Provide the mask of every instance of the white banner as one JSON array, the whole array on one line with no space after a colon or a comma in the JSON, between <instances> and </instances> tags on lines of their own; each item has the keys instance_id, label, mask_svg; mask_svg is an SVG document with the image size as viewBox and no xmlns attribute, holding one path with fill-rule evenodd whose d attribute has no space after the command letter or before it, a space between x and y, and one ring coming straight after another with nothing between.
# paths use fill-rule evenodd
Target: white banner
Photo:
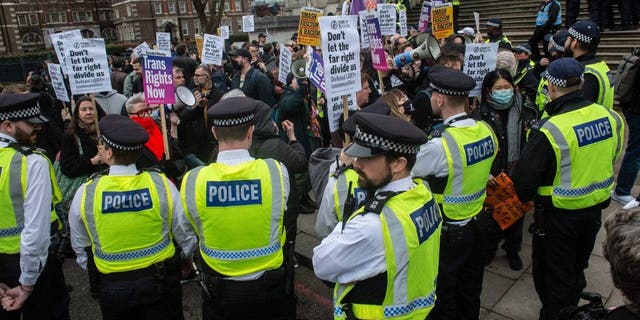
<instances>
[{"instance_id":1,"label":"white banner","mask_svg":"<svg viewBox=\"0 0 640 320\"><path fill-rule=\"evenodd\" d=\"M330 132L336 132L339 128L340 119L343 117L343 101L342 97L339 96L335 97L326 97L327 105L327 109L330 117L329 120L329 126ZM347 103L348 109L352 111L356 111L357 107L355 93L347 94Z\"/></svg>"},{"instance_id":2,"label":"white banner","mask_svg":"<svg viewBox=\"0 0 640 320\"><path fill-rule=\"evenodd\" d=\"M287 76L290 72L290 70L292 59L292 55L291 51L287 49L284 45L285 44L281 44L281 48L285 48L281 51L279 59L279 71L278 80L285 85L287 85L286 81L287 77Z\"/></svg>"},{"instance_id":3,"label":"white banner","mask_svg":"<svg viewBox=\"0 0 640 320\"><path fill-rule=\"evenodd\" d=\"M222 65L222 60L224 45L224 40L220 37L214 35L208 34L204 34L203 46L203 50L201 56L202 63L207 64L212 64L218 66Z\"/></svg>"},{"instance_id":4,"label":"white banner","mask_svg":"<svg viewBox=\"0 0 640 320\"><path fill-rule=\"evenodd\" d=\"M498 42L484 44L468 44L466 45L464 62L465 64L463 69L465 73L473 78L476 82L476 87L471 92L469 96L472 97L480 97L481 93L481 88L485 75L496 68L496 60L498 49Z\"/></svg>"},{"instance_id":5,"label":"white banner","mask_svg":"<svg viewBox=\"0 0 640 320\"><path fill-rule=\"evenodd\" d=\"M158 47L158 50L165 51L171 51L171 34L166 32L156 32L156 43Z\"/></svg>"},{"instance_id":6,"label":"white banner","mask_svg":"<svg viewBox=\"0 0 640 320\"><path fill-rule=\"evenodd\" d=\"M65 52L63 44L64 40L77 39L81 39L82 37L80 30L72 30L70 31L50 34L52 44L54 48L63 73L68 75L68 69L64 53Z\"/></svg>"},{"instance_id":7,"label":"white banner","mask_svg":"<svg viewBox=\"0 0 640 320\"><path fill-rule=\"evenodd\" d=\"M220 29L220 37L223 39L229 39L229 35L230 31L229 30L229 26L221 26Z\"/></svg>"},{"instance_id":8,"label":"white banner","mask_svg":"<svg viewBox=\"0 0 640 320\"><path fill-rule=\"evenodd\" d=\"M361 90L360 63L360 53L359 36L357 30L358 17L354 15L347 16L324 16L319 18L321 32L324 72L326 88L328 96L341 96Z\"/></svg>"},{"instance_id":9,"label":"white banner","mask_svg":"<svg viewBox=\"0 0 640 320\"><path fill-rule=\"evenodd\" d=\"M247 16L242 16L242 32L254 32L254 16L252 15L245 15Z\"/></svg>"},{"instance_id":10,"label":"white banner","mask_svg":"<svg viewBox=\"0 0 640 320\"><path fill-rule=\"evenodd\" d=\"M146 43L148 42L144 42L142 43L133 49L134 54L138 57L142 57L146 55L148 50L151 50L151 47Z\"/></svg>"},{"instance_id":11,"label":"white banner","mask_svg":"<svg viewBox=\"0 0 640 320\"><path fill-rule=\"evenodd\" d=\"M404 10L400 10L398 13L400 29L400 32L399 32L402 37L406 37L408 34L407 20L406 9Z\"/></svg>"},{"instance_id":12,"label":"white banner","mask_svg":"<svg viewBox=\"0 0 640 320\"><path fill-rule=\"evenodd\" d=\"M61 66L59 64L49 63L47 65L52 86L54 90L57 99L66 102L70 102L70 101L64 80L61 70Z\"/></svg>"},{"instance_id":13,"label":"white banner","mask_svg":"<svg viewBox=\"0 0 640 320\"><path fill-rule=\"evenodd\" d=\"M396 6L393 4L378 4L377 7L379 15L380 30L382 36L388 35L392 35L396 33Z\"/></svg>"},{"instance_id":14,"label":"white banner","mask_svg":"<svg viewBox=\"0 0 640 320\"><path fill-rule=\"evenodd\" d=\"M369 40L366 28L366 23L365 16L368 14L375 14L377 17L377 11L373 11L369 12L366 10L364 10L359 12L359 21L360 29L361 47L364 48L369 48Z\"/></svg>"},{"instance_id":15,"label":"white banner","mask_svg":"<svg viewBox=\"0 0 640 320\"><path fill-rule=\"evenodd\" d=\"M73 39L64 41L65 54L69 67L69 80L71 91L74 95L81 94L94 93L112 90L104 39L95 38L89 39Z\"/></svg>"}]
</instances>

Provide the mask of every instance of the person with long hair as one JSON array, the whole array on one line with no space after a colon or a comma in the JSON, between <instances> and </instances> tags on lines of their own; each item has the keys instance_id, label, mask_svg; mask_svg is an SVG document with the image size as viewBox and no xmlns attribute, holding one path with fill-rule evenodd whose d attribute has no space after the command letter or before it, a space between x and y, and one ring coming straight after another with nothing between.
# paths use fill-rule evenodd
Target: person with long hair
<instances>
[{"instance_id":1,"label":"person with long hair","mask_svg":"<svg viewBox=\"0 0 640 320\"><path fill-rule=\"evenodd\" d=\"M411 122L411 118L407 115L412 111L412 101L408 97L402 90L396 89L391 89L383 94L380 99L386 103L390 108L390 115L400 118L408 122Z\"/></svg>"},{"instance_id":2,"label":"person with long hair","mask_svg":"<svg viewBox=\"0 0 640 320\"><path fill-rule=\"evenodd\" d=\"M489 124L495 132L498 139L498 153L494 161L490 172L492 176L488 185L494 184L496 176L503 172L510 176L513 168L519 159L520 152L526 140L526 133L533 120L537 119L537 111L531 102L515 86L511 73L504 69L496 69L485 76L481 90L481 97L480 106L472 113L475 119L482 120ZM489 228L487 238L487 259L485 263L489 264L495 255L499 241L504 239L503 249L507 252L507 258L511 269L520 270L523 266L519 253L522 241L523 219L519 220L503 231L492 218L488 218L489 222Z\"/></svg>"},{"instance_id":3,"label":"person with long hair","mask_svg":"<svg viewBox=\"0 0 640 320\"><path fill-rule=\"evenodd\" d=\"M90 97L86 96L81 96L76 102L70 122L62 138L60 156L60 167L63 174L70 178L90 175L100 170L100 166L102 159L98 151L98 137L96 128L98 121L106 115L102 108L98 103L92 104Z\"/></svg>"}]
</instances>

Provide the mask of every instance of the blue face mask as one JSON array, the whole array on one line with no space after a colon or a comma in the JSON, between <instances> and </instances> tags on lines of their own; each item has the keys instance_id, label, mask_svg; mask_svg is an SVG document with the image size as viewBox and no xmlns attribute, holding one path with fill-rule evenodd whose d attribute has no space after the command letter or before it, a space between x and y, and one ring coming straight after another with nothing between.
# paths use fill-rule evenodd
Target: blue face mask
<instances>
[{"instance_id":1,"label":"blue face mask","mask_svg":"<svg viewBox=\"0 0 640 320\"><path fill-rule=\"evenodd\" d=\"M491 94L492 100L499 104L505 104L509 103L512 99L514 93L512 88L508 89L498 90L493 90Z\"/></svg>"}]
</instances>

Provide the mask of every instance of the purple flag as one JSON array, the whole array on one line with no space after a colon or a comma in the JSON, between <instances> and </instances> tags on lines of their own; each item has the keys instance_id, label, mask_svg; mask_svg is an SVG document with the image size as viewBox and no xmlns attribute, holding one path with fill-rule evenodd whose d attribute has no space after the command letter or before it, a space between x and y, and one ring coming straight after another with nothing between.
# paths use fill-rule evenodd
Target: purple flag
<instances>
[{"instance_id":1,"label":"purple flag","mask_svg":"<svg viewBox=\"0 0 640 320\"><path fill-rule=\"evenodd\" d=\"M309 73L309 79L313 85L320 89L322 93L326 93L326 89L324 79L324 69L322 61L322 57L314 51L313 54L313 61L310 68Z\"/></svg>"},{"instance_id":2,"label":"purple flag","mask_svg":"<svg viewBox=\"0 0 640 320\"><path fill-rule=\"evenodd\" d=\"M360 11L367 10L367 7L366 2L372 2L376 4L381 3L379 0L352 0L351 2L349 14L352 15L358 15Z\"/></svg>"}]
</instances>

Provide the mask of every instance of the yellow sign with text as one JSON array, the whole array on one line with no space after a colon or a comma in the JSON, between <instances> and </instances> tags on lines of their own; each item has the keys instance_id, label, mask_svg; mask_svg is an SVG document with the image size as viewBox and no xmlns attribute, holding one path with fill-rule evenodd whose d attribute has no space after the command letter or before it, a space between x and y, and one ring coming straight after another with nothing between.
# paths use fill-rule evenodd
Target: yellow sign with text
<instances>
[{"instance_id":1,"label":"yellow sign with text","mask_svg":"<svg viewBox=\"0 0 640 320\"><path fill-rule=\"evenodd\" d=\"M300 13L300 17L298 31L298 36L297 41L299 45L303 45L320 46L320 28L318 18L323 15L323 11L318 9L312 8L303 8Z\"/></svg>"},{"instance_id":2,"label":"yellow sign with text","mask_svg":"<svg viewBox=\"0 0 640 320\"><path fill-rule=\"evenodd\" d=\"M448 37L454 33L453 10L452 3L447 3L433 8L432 8L431 12L432 30L434 36L438 39L442 39Z\"/></svg>"},{"instance_id":3,"label":"yellow sign with text","mask_svg":"<svg viewBox=\"0 0 640 320\"><path fill-rule=\"evenodd\" d=\"M202 35L198 34L195 35L195 40L197 48L198 54L201 58L202 57L203 45L203 39Z\"/></svg>"}]
</instances>

